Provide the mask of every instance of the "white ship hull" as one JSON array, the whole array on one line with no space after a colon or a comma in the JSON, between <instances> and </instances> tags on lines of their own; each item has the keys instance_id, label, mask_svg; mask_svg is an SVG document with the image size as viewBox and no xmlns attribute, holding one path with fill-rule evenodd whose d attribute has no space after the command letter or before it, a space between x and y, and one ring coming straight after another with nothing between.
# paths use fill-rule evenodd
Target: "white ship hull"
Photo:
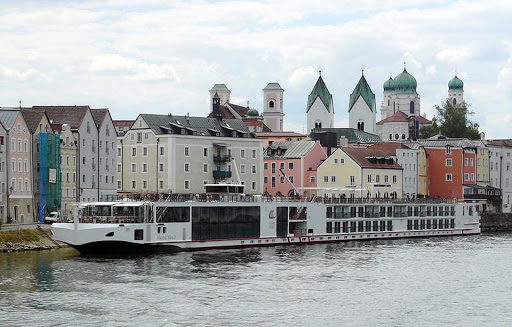
<instances>
[{"instance_id":1,"label":"white ship hull","mask_svg":"<svg viewBox=\"0 0 512 327\"><path fill-rule=\"evenodd\" d=\"M279 245L372 240L381 239L467 235L480 233L480 218L473 205L467 204L366 203L344 204L302 202L157 202L149 204L152 214L141 223L134 223L119 219L113 224L111 218L94 217L93 221L78 218L72 223L53 223L52 230L54 239L68 244L83 253L150 252ZM227 211L236 214L237 210L246 213L242 219L244 223L232 223L232 218L225 216ZM167 212L172 212L178 210L181 214L179 221L165 222ZM238 234L244 237L229 237L236 234L232 229L238 229ZM212 212L224 215L213 218ZM253 218L252 224L244 222ZM221 220L229 221L225 226Z\"/></svg>"}]
</instances>

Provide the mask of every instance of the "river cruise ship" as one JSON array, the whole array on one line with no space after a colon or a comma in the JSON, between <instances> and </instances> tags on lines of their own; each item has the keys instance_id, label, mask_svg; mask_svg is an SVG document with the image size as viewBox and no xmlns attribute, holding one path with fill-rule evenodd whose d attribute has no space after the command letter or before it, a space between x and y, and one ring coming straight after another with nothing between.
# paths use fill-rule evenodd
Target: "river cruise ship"
<instances>
[{"instance_id":1,"label":"river cruise ship","mask_svg":"<svg viewBox=\"0 0 512 327\"><path fill-rule=\"evenodd\" d=\"M427 199L423 200L373 199L314 198L307 201L302 198L249 196L237 193L236 186L232 186L231 193L223 191L192 195L172 195L162 201L127 201L83 203L78 206L72 222L52 224L53 239L69 244L82 253L105 253L124 252L194 250L216 248L351 241L400 238L480 234L480 215L475 204L459 203L453 200Z\"/></svg>"}]
</instances>

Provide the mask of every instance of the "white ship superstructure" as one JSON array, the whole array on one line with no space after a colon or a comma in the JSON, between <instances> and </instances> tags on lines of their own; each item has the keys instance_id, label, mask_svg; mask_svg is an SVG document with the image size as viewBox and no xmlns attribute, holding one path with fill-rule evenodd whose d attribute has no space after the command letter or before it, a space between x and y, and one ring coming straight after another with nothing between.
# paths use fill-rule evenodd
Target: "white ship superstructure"
<instances>
[{"instance_id":1,"label":"white ship superstructure","mask_svg":"<svg viewBox=\"0 0 512 327\"><path fill-rule=\"evenodd\" d=\"M165 201L151 202L98 202L81 204L73 222L52 224L53 239L69 244L81 252L120 252L194 250L198 249L326 242L413 237L464 235L480 233L480 217L475 205L441 200L421 202L417 200L413 202L379 199L316 198L311 201L293 198L269 198L258 196L205 194L199 195L175 195Z\"/></svg>"}]
</instances>

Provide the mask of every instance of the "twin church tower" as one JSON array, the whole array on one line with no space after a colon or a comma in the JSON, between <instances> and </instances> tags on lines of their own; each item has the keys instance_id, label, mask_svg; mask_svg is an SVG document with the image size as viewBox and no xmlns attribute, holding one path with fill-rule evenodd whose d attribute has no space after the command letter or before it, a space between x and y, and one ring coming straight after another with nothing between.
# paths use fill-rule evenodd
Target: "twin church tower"
<instances>
[{"instance_id":1,"label":"twin church tower","mask_svg":"<svg viewBox=\"0 0 512 327\"><path fill-rule=\"evenodd\" d=\"M384 141L389 140L399 140L414 139L418 137L420 128L433 123L420 114L420 97L416 90L418 81L405 69L395 78L390 77L383 85L383 98L380 109L381 113L380 121L376 121L376 101L375 96L364 76L364 71L349 98L348 110L349 114L349 127L355 129L377 135ZM316 128L332 128L334 121L334 110L332 96L322 78L321 73L308 99L307 108L307 133ZM454 103L459 103L463 101L463 82L456 76L448 82L448 99Z\"/></svg>"}]
</instances>

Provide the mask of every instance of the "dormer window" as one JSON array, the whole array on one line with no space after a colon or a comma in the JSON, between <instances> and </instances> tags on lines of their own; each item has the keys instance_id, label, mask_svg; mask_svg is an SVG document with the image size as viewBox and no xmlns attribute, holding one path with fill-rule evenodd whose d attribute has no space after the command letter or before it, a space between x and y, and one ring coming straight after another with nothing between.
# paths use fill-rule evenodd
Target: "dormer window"
<instances>
[{"instance_id":1,"label":"dormer window","mask_svg":"<svg viewBox=\"0 0 512 327\"><path fill-rule=\"evenodd\" d=\"M451 154L451 147L450 146L446 146L446 154Z\"/></svg>"}]
</instances>

